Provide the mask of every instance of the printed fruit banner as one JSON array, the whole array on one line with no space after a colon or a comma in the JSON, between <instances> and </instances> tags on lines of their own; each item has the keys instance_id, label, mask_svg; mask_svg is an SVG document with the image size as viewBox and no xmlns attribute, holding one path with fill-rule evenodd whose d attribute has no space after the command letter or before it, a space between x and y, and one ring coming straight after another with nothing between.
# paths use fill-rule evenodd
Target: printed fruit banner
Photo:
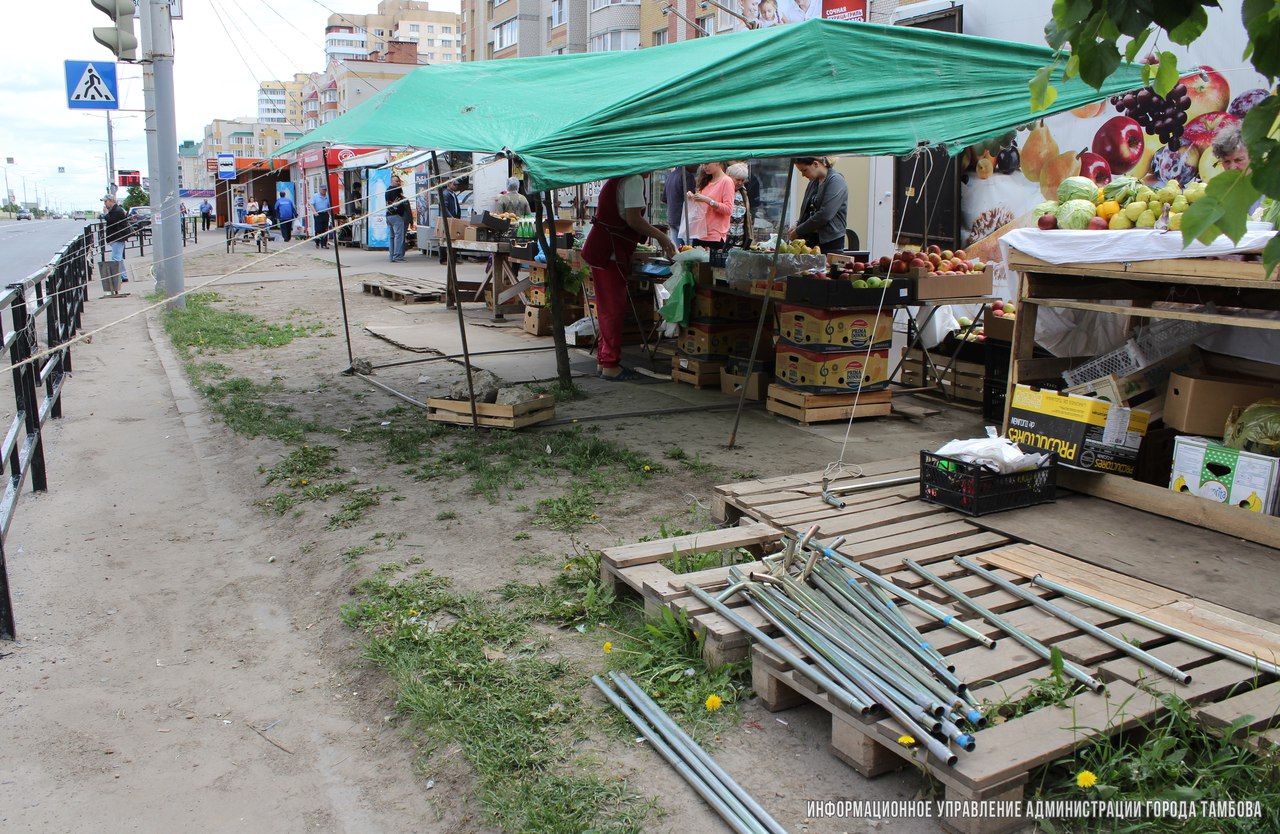
<instances>
[{"instance_id":1,"label":"printed fruit banner","mask_svg":"<svg viewBox=\"0 0 1280 834\"><path fill-rule=\"evenodd\" d=\"M1240 21L1240 2L1223 2L1223 10L1210 11L1210 24L1204 35L1187 49L1162 42L1159 48L1173 50L1187 71L1168 98L1158 98L1153 91L1139 91L1026 125L1005 135L964 150L959 160L962 170L962 245L973 256L1000 263L998 239L1007 229L1037 225L1033 209L1044 201L1057 200L1059 184L1069 177L1087 177L1102 186L1115 177L1128 175L1157 189L1174 180L1184 187L1196 180L1207 181L1222 170L1210 146L1220 130L1229 125L1239 125L1247 111L1266 95L1264 80L1240 57L1248 41ZM965 34L1043 44L1042 26L1051 18L1050 2L1033 2L1027 12L1011 19L996 12L1003 5L996 0L965 3ZM997 294L1011 295L1008 277L1000 265L996 271Z\"/></svg>"}]
</instances>

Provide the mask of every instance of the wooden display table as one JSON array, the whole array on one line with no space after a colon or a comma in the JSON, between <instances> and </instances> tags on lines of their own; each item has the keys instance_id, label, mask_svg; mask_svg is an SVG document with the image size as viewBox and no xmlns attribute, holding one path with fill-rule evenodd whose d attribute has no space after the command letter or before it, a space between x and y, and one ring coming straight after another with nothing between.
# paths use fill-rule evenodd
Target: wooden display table
<instances>
[{"instance_id":1,"label":"wooden display table","mask_svg":"<svg viewBox=\"0 0 1280 834\"><path fill-rule=\"evenodd\" d=\"M1280 319L1253 317L1248 311L1280 312L1280 281L1266 281L1261 263L1197 258L1114 263L1051 264L1011 248L1008 268L1020 273L1017 296L1018 310L1013 338L1004 428L1008 429L1008 403L1012 402L1013 387L1021 380L1036 378L1033 351L1038 308L1049 307L1105 312L1146 319L1169 319L1270 330L1280 329ZM1127 478L1063 468L1060 485L1106 499L1274 547L1280 547L1280 518L1259 515ZM1195 306L1213 304L1219 312L1200 312Z\"/></svg>"},{"instance_id":2,"label":"wooden display table","mask_svg":"<svg viewBox=\"0 0 1280 834\"><path fill-rule=\"evenodd\" d=\"M509 259L510 243L506 242L471 241L467 240L452 240L449 245L454 255L469 255L488 256L492 258L491 268L487 273L485 278L475 289L471 300L484 301L491 311L495 321L504 320L503 305L509 302L520 290L514 288L516 284ZM471 286L459 286L458 291L459 295L472 290ZM486 290L492 290L490 297L486 299ZM451 307L453 299L449 299Z\"/></svg>"}]
</instances>

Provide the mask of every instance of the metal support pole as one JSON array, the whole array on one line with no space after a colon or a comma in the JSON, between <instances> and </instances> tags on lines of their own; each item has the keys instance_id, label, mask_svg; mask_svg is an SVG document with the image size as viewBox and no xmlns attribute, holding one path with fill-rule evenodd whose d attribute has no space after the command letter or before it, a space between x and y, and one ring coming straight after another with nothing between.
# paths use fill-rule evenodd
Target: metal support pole
<instances>
[{"instance_id":1,"label":"metal support pole","mask_svg":"<svg viewBox=\"0 0 1280 834\"><path fill-rule=\"evenodd\" d=\"M344 284L339 249L336 232L326 231L326 234L332 234L333 247L343 321L344 334L348 357L348 367L343 373L350 374L354 373L354 362ZM330 172L328 160L327 147L322 147L321 151L324 167L324 179L325 187L329 185ZM230 181L228 181L228 210L231 211L231 192ZM332 211L328 220L332 223ZM227 223L233 222L230 215Z\"/></svg>"},{"instance_id":2,"label":"metal support pole","mask_svg":"<svg viewBox=\"0 0 1280 834\"><path fill-rule=\"evenodd\" d=\"M448 275L448 286L452 289L454 300L467 383L473 431L479 429L477 402L475 397L474 382L461 299L457 292L456 265L444 196L445 190L444 180L440 175L440 168L436 151L431 152L431 172L437 179L436 191L439 204L439 216L444 224ZM495 284L494 290L496 302L497 288Z\"/></svg>"},{"instance_id":3,"label":"metal support pole","mask_svg":"<svg viewBox=\"0 0 1280 834\"><path fill-rule=\"evenodd\" d=\"M185 309L185 283L181 235L181 205L178 190L178 146L175 111L175 89L173 72L174 50L169 0L151 0L151 35L150 54L154 85L156 159L152 165L151 191L153 239L158 289L162 289L170 299L167 306L171 309ZM158 205L154 197L159 193Z\"/></svg>"},{"instance_id":4,"label":"metal support pole","mask_svg":"<svg viewBox=\"0 0 1280 834\"><path fill-rule=\"evenodd\" d=\"M777 264L780 253L781 240L786 221L786 214L788 209L795 167L788 159L788 169L781 211L769 273L769 279L764 296L751 351L747 359L746 379L749 384L754 360L762 337L764 324L768 315L773 285L777 276ZM741 391L732 429L727 448L731 449L735 448L738 429L743 409L746 401L749 385L744 383Z\"/></svg>"}]
</instances>

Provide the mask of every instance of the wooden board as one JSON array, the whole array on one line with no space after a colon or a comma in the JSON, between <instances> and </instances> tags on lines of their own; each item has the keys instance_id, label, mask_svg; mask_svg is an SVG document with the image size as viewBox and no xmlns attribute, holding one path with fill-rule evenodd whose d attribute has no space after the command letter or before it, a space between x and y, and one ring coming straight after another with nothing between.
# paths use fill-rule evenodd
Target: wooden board
<instances>
[{"instance_id":1,"label":"wooden board","mask_svg":"<svg viewBox=\"0 0 1280 834\"><path fill-rule=\"evenodd\" d=\"M1046 262L1015 249L1011 249L1008 267L1013 271L1051 274L1116 277L1132 280L1148 279L1164 282L1182 282L1211 285L1252 287L1266 281L1261 262L1250 263L1199 258L1186 258L1125 262L1057 264Z\"/></svg>"},{"instance_id":2,"label":"wooden board","mask_svg":"<svg viewBox=\"0 0 1280 834\"><path fill-rule=\"evenodd\" d=\"M552 419L555 415L555 397L549 394L539 394L534 399L513 405L476 403L476 411L480 427L518 429ZM427 401L428 420L465 425L473 425L472 412L468 401L440 399L433 398Z\"/></svg>"}]
</instances>

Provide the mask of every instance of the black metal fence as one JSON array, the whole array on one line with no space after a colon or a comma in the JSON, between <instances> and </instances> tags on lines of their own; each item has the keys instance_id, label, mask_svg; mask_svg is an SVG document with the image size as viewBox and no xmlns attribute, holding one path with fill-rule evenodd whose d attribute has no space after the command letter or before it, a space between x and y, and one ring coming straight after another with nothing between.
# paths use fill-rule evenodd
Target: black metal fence
<instances>
[{"instance_id":1,"label":"black metal fence","mask_svg":"<svg viewBox=\"0 0 1280 834\"><path fill-rule=\"evenodd\" d=\"M0 498L0 638L14 639L16 632L5 559L5 545L17 502L29 472L33 491L47 490L42 432L47 419L60 417L62 388L67 374L72 370L70 341L80 328L95 253L101 249L97 224L90 224L44 267L20 282L8 285L0 296L0 346L7 349L12 368L15 411L0 447L5 490ZM52 351L33 362L23 363L44 351Z\"/></svg>"}]
</instances>

